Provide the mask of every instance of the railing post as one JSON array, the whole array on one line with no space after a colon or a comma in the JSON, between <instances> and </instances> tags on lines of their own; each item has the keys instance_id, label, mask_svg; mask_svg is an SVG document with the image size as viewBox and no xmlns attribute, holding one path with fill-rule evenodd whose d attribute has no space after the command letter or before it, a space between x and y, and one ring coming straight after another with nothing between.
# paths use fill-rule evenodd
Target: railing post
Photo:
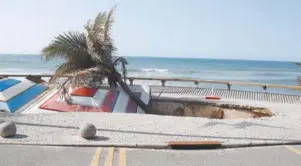
<instances>
[{"instance_id":1,"label":"railing post","mask_svg":"<svg viewBox=\"0 0 301 166\"><path fill-rule=\"evenodd\" d=\"M133 80L134 79L130 78L129 77L130 85L133 85Z\"/></svg>"},{"instance_id":2,"label":"railing post","mask_svg":"<svg viewBox=\"0 0 301 166\"><path fill-rule=\"evenodd\" d=\"M227 90L231 90L231 84L229 82L227 85Z\"/></svg>"},{"instance_id":3,"label":"railing post","mask_svg":"<svg viewBox=\"0 0 301 166\"><path fill-rule=\"evenodd\" d=\"M264 91L266 91L267 87L266 83L263 87L262 85Z\"/></svg>"},{"instance_id":4,"label":"railing post","mask_svg":"<svg viewBox=\"0 0 301 166\"><path fill-rule=\"evenodd\" d=\"M166 80L161 80L161 82L162 86L166 86L165 85Z\"/></svg>"},{"instance_id":5,"label":"railing post","mask_svg":"<svg viewBox=\"0 0 301 166\"><path fill-rule=\"evenodd\" d=\"M194 82L194 83L197 88L199 83L200 82L196 81Z\"/></svg>"}]
</instances>

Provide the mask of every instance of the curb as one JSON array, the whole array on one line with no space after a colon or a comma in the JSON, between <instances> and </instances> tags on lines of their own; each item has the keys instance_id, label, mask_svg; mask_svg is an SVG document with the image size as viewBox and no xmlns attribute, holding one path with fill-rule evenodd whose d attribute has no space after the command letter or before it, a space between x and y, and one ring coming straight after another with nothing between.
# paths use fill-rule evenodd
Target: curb
<instances>
[{"instance_id":1,"label":"curb","mask_svg":"<svg viewBox=\"0 0 301 166\"><path fill-rule=\"evenodd\" d=\"M32 143L28 142L24 143L16 142L8 142L6 143L0 142L0 146L3 145L16 145L33 146L41 146L58 147L108 147L125 148L130 148L147 149L169 149L168 145L164 144L160 145L161 144L156 145L144 144L137 145L139 144L113 144L115 143L111 144L54 144L36 143Z\"/></svg>"},{"instance_id":2,"label":"curb","mask_svg":"<svg viewBox=\"0 0 301 166\"><path fill-rule=\"evenodd\" d=\"M237 143L221 144L220 142L216 141L171 141L167 144L160 144L156 145L146 144L113 144L115 143L109 144L54 144L36 143L32 143L28 142L24 143L18 142L0 142L0 146L3 145L14 145L35 146L40 146L59 147L57 146L66 147L107 147L126 148L147 149L159 149L164 150L162 149L168 150L166 149L183 150L189 150L196 149L194 150L211 149L222 149L239 148L252 147L271 146L292 145L301 145L301 141L276 142L272 143Z\"/></svg>"},{"instance_id":3,"label":"curb","mask_svg":"<svg viewBox=\"0 0 301 166\"><path fill-rule=\"evenodd\" d=\"M252 147L269 146L273 146L290 145L301 145L301 140L299 141L293 141L279 142L275 142L271 143L267 142L263 143L251 143L253 142L247 143L242 143L234 144L236 143L230 144L232 143L227 144L223 144L222 147L226 149L227 148L235 148Z\"/></svg>"}]
</instances>

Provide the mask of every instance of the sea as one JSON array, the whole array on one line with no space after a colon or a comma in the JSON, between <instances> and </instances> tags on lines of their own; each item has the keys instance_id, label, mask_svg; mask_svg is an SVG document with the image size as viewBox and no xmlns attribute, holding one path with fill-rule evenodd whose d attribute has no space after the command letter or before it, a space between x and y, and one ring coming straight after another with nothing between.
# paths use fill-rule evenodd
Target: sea
<instances>
[{"instance_id":1,"label":"sea","mask_svg":"<svg viewBox=\"0 0 301 166\"><path fill-rule=\"evenodd\" d=\"M160 77L183 78L187 78L205 80L232 81L236 81L260 83L271 84L293 85L295 86L299 84L297 78L301 73L301 67L291 62L268 61L238 60L214 59L188 58L177 58L155 57L126 57L129 63L127 67L129 76L140 77ZM0 73L41 74L52 74L61 62L63 61L57 60L46 62L38 55L10 55L2 54L0 57ZM266 92L296 95L301 95L300 91L296 90L273 88L268 88ZM259 91L263 91L262 87L248 86L243 86L233 85L232 89L238 90ZM201 83L197 86L200 87L215 89L224 89L228 86L220 84L205 84ZM194 83L180 82L167 82L166 85L175 86L195 86ZM159 85L162 83L158 81L134 81L135 84Z\"/></svg>"}]
</instances>

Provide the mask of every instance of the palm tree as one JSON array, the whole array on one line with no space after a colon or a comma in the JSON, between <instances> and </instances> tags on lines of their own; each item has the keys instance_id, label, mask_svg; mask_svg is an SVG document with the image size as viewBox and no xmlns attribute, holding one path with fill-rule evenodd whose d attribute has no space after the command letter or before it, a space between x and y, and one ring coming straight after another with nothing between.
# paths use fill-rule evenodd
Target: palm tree
<instances>
[{"instance_id":1,"label":"palm tree","mask_svg":"<svg viewBox=\"0 0 301 166\"><path fill-rule=\"evenodd\" d=\"M67 32L59 35L47 46L42 51L42 56L46 61L59 58L59 59L63 59L63 63L59 65L55 72L54 76L50 79L49 83L54 83L59 78L68 76L69 79L61 86L62 88L63 95L67 94L65 89L67 85L72 87L85 86L94 87L96 82L102 82L106 77L111 88L116 88L118 84L130 97L134 101L138 104L138 106L146 112L149 112L146 104L130 90L126 83L126 66L128 63L125 58L114 56L116 48L111 37L111 30L114 19L114 14L116 6L114 6L108 13L104 12L99 13L94 20L89 20L85 26L85 33L77 32ZM118 65L121 65L122 76L117 70ZM65 97L65 99L69 97Z\"/></svg>"}]
</instances>

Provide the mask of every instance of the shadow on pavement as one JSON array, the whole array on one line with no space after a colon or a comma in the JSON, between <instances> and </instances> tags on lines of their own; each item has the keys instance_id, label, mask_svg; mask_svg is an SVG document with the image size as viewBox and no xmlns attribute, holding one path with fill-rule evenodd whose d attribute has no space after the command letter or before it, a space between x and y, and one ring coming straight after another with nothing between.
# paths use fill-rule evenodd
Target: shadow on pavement
<instances>
[{"instance_id":1,"label":"shadow on pavement","mask_svg":"<svg viewBox=\"0 0 301 166\"><path fill-rule=\"evenodd\" d=\"M100 141L105 141L109 140L109 138L104 136L95 136L94 138L90 138L86 140Z\"/></svg>"},{"instance_id":2,"label":"shadow on pavement","mask_svg":"<svg viewBox=\"0 0 301 166\"><path fill-rule=\"evenodd\" d=\"M16 135L12 137L7 137L10 139L23 139L29 137L27 135L23 134L16 134Z\"/></svg>"}]
</instances>

